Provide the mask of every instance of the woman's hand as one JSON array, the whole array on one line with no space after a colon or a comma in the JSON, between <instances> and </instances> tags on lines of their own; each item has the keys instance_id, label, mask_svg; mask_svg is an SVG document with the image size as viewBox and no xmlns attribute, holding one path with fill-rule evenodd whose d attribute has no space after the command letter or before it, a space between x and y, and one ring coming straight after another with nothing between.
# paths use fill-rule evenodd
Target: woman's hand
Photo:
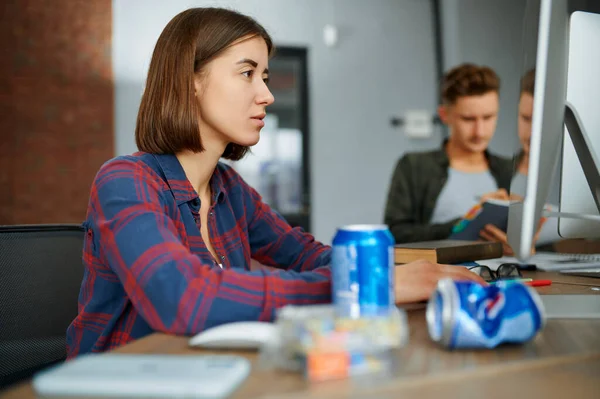
<instances>
[{"instance_id":1,"label":"woman's hand","mask_svg":"<svg viewBox=\"0 0 600 399\"><path fill-rule=\"evenodd\" d=\"M467 280L476 282L484 285L488 285L480 276L461 266L446 265L428 262L429 261L419 260L403 265L399 265L395 266L395 296L397 304L416 302L429 299L436 287L440 279L449 277L455 280Z\"/></svg>"}]
</instances>

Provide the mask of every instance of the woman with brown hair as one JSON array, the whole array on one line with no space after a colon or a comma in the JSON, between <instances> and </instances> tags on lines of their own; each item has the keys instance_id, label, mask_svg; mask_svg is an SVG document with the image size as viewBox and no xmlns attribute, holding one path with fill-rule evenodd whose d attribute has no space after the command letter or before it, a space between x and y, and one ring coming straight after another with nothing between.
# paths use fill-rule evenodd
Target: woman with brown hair
<instances>
[{"instance_id":1,"label":"woman with brown hair","mask_svg":"<svg viewBox=\"0 0 600 399\"><path fill-rule=\"evenodd\" d=\"M288 304L310 304L330 301L330 247L320 243L299 228L291 228L282 217L262 202L260 196L233 169L219 162L220 157L237 161L258 141L266 109L275 100L267 87L269 58L273 51L273 43L265 29L252 19L233 11L215 8L193 8L180 13L170 21L158 39L152 58L138 116L135 135L139 152L110 160L102 166L92 185L85 227L87 231L84 250L85 273L79 300L79 314L68 329L68 357L74 357L81 353L111 349L156 331L177 334L195 334L211 326L236 321L273 319L275 309ZM463 268L419 262L396 268L395 289L397 303L428 299L439 277L451 277L481 281L479 277ZM280 270L250 270L251 258Z\"/></svg>"}]
</instances>

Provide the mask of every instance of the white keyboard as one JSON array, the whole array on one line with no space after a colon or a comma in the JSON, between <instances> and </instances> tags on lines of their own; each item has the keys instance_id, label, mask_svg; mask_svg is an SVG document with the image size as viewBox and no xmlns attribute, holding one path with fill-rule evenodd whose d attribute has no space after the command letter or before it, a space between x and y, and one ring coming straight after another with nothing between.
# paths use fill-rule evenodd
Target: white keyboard
<instances>
[{"instance_id":1,"label":"white keyboard","mask_svg":"<svg viewBox=\"0 0 600 399\"><path fill-rule=\"evenodd\" d=\"M87 354L70 361L40 372L33 377L33 388L39 396L82 397L178 398L219 399L229 397L248 376L251 368L250 362L242 357L231 355L164 355L142 354L122 354L109 352L104 354Z\"/></svg>"}]
</instances>

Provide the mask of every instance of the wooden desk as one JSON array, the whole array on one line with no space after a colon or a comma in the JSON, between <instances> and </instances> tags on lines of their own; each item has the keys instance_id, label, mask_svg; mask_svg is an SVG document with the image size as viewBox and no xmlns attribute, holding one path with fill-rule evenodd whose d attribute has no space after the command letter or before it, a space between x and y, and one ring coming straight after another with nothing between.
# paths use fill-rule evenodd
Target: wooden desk
<instances>
[{"instance_id":1,"label":"wooden desk","mask_svg":"<svg viewBox=\"0 0 600 399\"><path fill-rule=\"evenodd\" d=\"M600 319L564 320L549 320L543 330L532 341L522 345L503 346L493 350L470 350L448 351L432 343L428 336L423 308L409 311L410 339L409 345L396 352L397 365L390 376L372 381L367 384L346 380L312 384L306 383L299 374L272 370L262 370L258 367L257 354L250 352L238 353L250 359L254 366L252 374L235 394L233 398L360 398L373 397L382 398L417 397L421 398L508 397L582 398L589 397L600 398ZM179 354L220 353L187 348L187 338L156 333L118 349L122 353L156 353ZM600 280L594 279L560 275L556 273L528 272L527 277L550 279L568 284L555 283L548 287L539 288L540 294L600 294L591 290L591 286L600 286ZM25 383L5 392L0 398L35 398L31 384Z\"/></svg>"}]
</instances>

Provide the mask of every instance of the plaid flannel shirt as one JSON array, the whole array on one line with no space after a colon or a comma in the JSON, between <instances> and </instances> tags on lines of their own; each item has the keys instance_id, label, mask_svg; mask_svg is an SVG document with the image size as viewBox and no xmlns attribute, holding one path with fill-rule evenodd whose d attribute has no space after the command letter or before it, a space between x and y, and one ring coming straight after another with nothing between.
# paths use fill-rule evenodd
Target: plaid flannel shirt
<instances>
[{"instance_id":1,"label":"plaid flannel shirt","mask_svg":"<svg viewBox=\"0 0 600 399\"><path fill-rule=\"evenodd\" d=\"M330 301L330 248L314 240L312 236L298 228L291 228L282 217L262 201L258 194L231 168L219 162L210 182L213 196L208 215L208 230L221 267L215 261L205 245L200 233L200 201L175 155L154 155L140 152L129 156L117 157L102 166L92 185L85 227L86 231L83 255L85 270L79 298L78 315L67 330L67 350L69 359L83 353L109 350L156 331L174 334L191 335L213 326L234 321L273 320L275 309L288 304L324 303ZM282 270L250 270L250 258Z\"/></svg>"}]
</instances>

